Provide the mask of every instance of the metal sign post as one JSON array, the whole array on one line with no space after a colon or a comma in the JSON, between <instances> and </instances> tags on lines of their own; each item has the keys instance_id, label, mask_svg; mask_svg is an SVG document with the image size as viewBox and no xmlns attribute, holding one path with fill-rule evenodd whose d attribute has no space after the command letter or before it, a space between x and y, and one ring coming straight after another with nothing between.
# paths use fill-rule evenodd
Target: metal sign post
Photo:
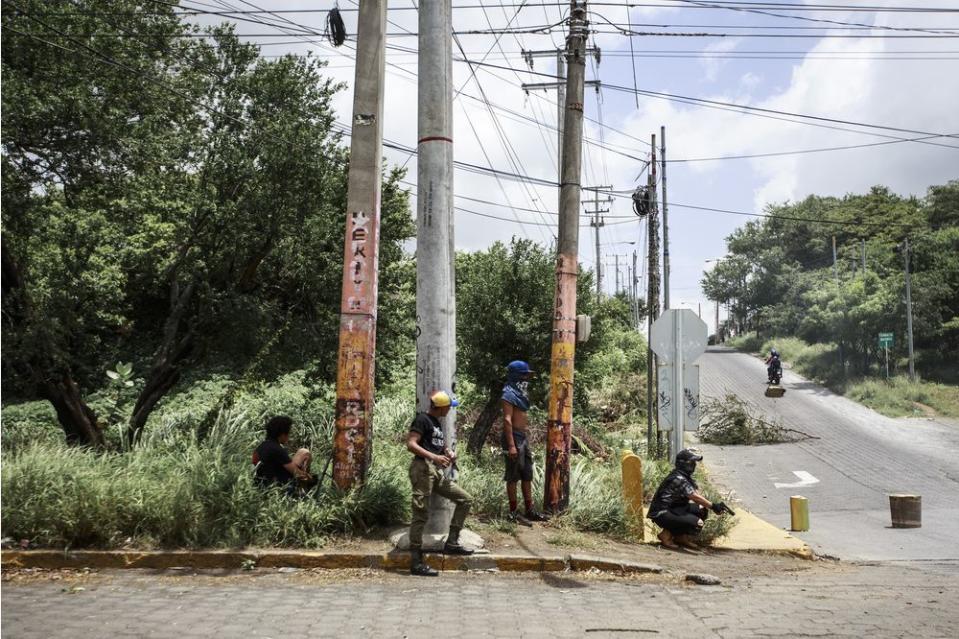
<instances>
[{"instance_id":1,"label":"metal sign post","mask_svg":"<svg viewBox=\"0 0 959 639\"><path fill-rule=\"evenodd\" d=\"M885 357L885 374L887 381L889 378L888 353L889 347L894 345L894 333L890 332L883 332L878 335L879 348L880 347L884 349Z\"/></svg>"},{"instance_id":2,"label":"metal sign post","mask_svg":"<svg viewBox=\"0 0 959 639\"><path fill-rule=\"evenodd\" d=\"M691 365L705 350L707 342L707 326L693 311L686 309L671 309L664 312L650 328L650 347L660 357L661 365L659 373L659 394L657 399L660 410L661 428L669 431L670 457L674 456L684 445L684 431L688 429L695 430L698 425L698 368ZM687 404L693 409L692 414L687 409Z\"/></svg>"}]
</instances>

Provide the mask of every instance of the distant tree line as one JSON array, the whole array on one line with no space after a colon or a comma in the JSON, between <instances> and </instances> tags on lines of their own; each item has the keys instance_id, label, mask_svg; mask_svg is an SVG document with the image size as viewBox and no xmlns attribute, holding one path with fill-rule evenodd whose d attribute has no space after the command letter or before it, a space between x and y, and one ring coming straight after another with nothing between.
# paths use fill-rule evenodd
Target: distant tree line
<instances>
[{"instance_id":1,"label":"distant tree line","mask_svg":"<svg viewBox=\"0 0 959 639\"><path fill-rule=\"evenodd\" d=\"M904 355L906 322L903 240L909 240L915 346L934 368L943 366L945 353L959 353L959 180L930 188L924 198L898 196L885 187L874 187L868 194L839 197L810 196L799 202L767 207L768 217L746 224L727 237L728 255L703 276L702 285L708 298L729 306L731 328L739 332L754 331L766 336L796 336L810 342L837 344L843 355L843 366L854 373L864 373L877 363L879 332L895 333L894 355ZM833 240L837 251L833 261Z\"/></svg>"}]
</instances>

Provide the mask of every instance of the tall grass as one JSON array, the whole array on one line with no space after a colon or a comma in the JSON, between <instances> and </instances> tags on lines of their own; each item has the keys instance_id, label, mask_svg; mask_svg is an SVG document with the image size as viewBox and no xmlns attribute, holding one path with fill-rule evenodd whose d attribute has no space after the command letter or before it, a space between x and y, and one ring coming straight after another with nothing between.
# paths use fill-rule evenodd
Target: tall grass
<instances>
[{"instance_id":1,"label":"tall grass","mask_svg":"<svg viewBox=\"0 0 959 639\"><path fill-rule=\"evenodd\" d=\"M332 426L328 386L312 386L301 374L295 374L239 391L209 424L211 394L195 391L227 388L220 380L194 386L187 393L171 396L134 446L102 452L67 446L48 405L40 402L3 407L2 486L2 535L43 547L136 548L174 548L263 546L314 548L326 546L334 536L359 534L409 521L410 488L407 473L411 455L405 450L405 435L414 412L411 397L380 397L376 403L373 460L364 490L341 494L326 478L320 488L301 500L261 489L254 484L251 453L263 436L262 426L268 415L284 413L295 417L291 447L305 446L314 451L314 472L321 471L331 452ZM562 529L627 537L628 531L621 491L621 471L617 460L575 456L570 476L571 506L555 523ZM474 497L473 516L500 525L508 512L501 456L485 454L479 460L466 456L459 460L460 482ZM660 461L645 465L645 485L649 497L670 467ZM543 492L543 447L539 445L533 491L538 503Z\"/></svg>"},{"instance_id":2,"label":"tall grass","mask_svg":"<svg viewBox=\"0 0 959 639\"><path fill-rule=\"evenodd\" d=\"M923 407L929 407L939 414L959 419L959 386L922 381L912 382L903 377L894 377L887 381L872 379L858 381L849 385L846 393L848 397L888 416L896 417L913 416L926 416L929 412Z\"/></svg>"}]
</instances>

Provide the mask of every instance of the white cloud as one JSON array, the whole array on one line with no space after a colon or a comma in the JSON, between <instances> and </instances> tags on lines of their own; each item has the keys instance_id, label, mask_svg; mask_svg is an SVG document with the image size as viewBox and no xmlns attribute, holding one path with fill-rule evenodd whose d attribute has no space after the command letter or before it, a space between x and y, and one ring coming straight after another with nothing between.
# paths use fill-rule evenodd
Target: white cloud
<instances>
[{"instance_id":1,"label":"white cloud","mask_svg":"<svg viewBox=\"0 0 959 639\"><path fill-rule=\"evenodd\" d=\"M721 54L733 51L742 41L740 38L724 38L710 44L703 48L703 53L707 56L715 54ZM721 58L707 57L703 57L702 62L706 81L715 82L721 69L727 62Z\"/></svg>"}]
</instances>

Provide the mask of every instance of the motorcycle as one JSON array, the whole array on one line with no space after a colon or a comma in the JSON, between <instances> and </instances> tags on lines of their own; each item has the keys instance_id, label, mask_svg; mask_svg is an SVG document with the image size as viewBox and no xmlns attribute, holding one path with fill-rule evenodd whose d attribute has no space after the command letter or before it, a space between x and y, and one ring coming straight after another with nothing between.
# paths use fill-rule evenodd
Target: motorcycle
<instances>
[{"instance_id":1,"label":"motorcycle","mask_svg":"<svg viewBox=\"0 0 959 639\"><path fill-rule=\"evenodd\" d=\"M782 370L781 366L770 366L768 370L768 383L774 385L780 385L782 376Z\"/></svg>"},{"instance_id":2,"label":"motorcycle","mask_svg":"<svg viewBox=\"0 0 959 639\"><path fill-rule=\"evenodd\" d=\"M767 367L768 381L767 388L764 394L768 397L782 397L786 390L781 386L782 376L782 365L778 358L772 360Z\"/></svg>"}]
</instances>

